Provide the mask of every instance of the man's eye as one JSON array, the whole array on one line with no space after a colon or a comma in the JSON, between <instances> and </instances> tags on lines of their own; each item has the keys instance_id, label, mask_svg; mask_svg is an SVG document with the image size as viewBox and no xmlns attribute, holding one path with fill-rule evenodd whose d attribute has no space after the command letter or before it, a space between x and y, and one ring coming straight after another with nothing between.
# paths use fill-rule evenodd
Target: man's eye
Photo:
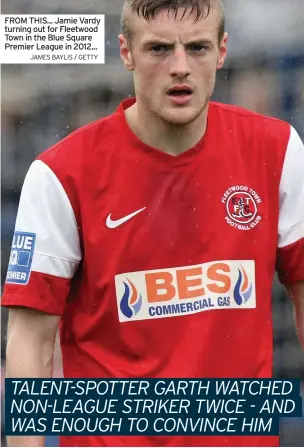
<instances>
[{"instance_id":1,"label":"man's eye","mask_svg":"<svg viewBox=\"0 0 304 448\"><path fill-rule=\"evenodd\" d=\"M208 49L209 48L205 45L199 44L193 44L195 45L191 45L189 49L192 51L200 53L203 53L207 51Z\"/></svg>"},{"instance_id":2,"label":"man's eye","mask_svg":"<svg viewBox=\"0 0 304 448\"><path fill-rule=\"evenodd\" d=\"M159 53L164 52L168 50L168 46L164 45L154 45L156 46L152 46L150 50L151 50L152 53Z\"/></svg>"}]
</instances>

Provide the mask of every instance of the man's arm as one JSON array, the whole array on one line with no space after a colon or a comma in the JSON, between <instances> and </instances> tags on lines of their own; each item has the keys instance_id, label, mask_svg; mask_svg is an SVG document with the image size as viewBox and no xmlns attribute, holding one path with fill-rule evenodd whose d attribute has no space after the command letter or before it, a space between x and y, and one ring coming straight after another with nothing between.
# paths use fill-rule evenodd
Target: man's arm
<instances>
[{"instance_id":1,"label":"man's arm","mask_svg":"<svg viewBox=\"0 0 304 448\"><path fill-rule=\"evenodd\" d=\"M10 308L7 354L7 377L51 377L55 339L60 317L64 315L66 303L72 280L82 257L80 243L79 226L71 200L77 194L68 181L64 187L66 175L71 176L66 160L66 152L63 145L63 154L59 146L55 151L47 151L40 159L33 162L26 175L21 194L16 222L9 267L2 298L2 305ZM9 437L9 446L43 446L44 437L21 437ZM18 266L20 252L25 261ZM56 172L62 173L58 178ZM22 266L23 271L18 270Z\"/></svg>"},{"instance_id":2,"label":"man's arm","mask_svg":"<svg viewBox=\"0 0 304 448\"><path fill-rule=\"evenodd\" d=\"M286 151L282 171L279 190L279 215L278 236L277 269L281 283L285 285L293 302L295 314L296 328L297 334L301 345L304 349L304 179L303 175L304 171L304 146L298 134L295 129L291 126L289 139Z\"/></svg>"},{"instance_id":3,"label":"man's arm","mask_svg":"<svg viewBox=\"0 0 304 448\"><path fill-rule=\"evenodd\" d=\"M304 351L304 281L295 284L287 288L294 305L295 317L296 329L299 341Z\"/></svg>"},{"instance_id":4,"label":"man's arm","mask_svg":"<svg viewBox=\"0 0 304 448\"><path fill-rule=\"evenodd\" d=\"M20 307L10 308L9 315L7 341L6 370L6 378L23 378L21 377L43 378L52 377L53 371L53 361L55 340L60 318L60 316L51 315L33 309ZM7 438L8 446L44 446L44 436L10 436Z\"/></svg>"}]
</instances>

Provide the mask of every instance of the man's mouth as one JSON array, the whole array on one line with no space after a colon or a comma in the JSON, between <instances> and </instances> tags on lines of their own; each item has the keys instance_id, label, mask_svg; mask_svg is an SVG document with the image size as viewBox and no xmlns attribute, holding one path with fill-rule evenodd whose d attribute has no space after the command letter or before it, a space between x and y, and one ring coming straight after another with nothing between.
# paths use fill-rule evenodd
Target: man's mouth
<instances>
[{"instance_id":1,"label":"man's mouth","mask_svg":"<svg viewBox=\"0 0 304 448\"><path fill-rule=\"evenodd\" d=\"M172 96L180 96L191 95L192 92L187 90L173 90L169 92L169 95Z\"/></svg>"},{"instance_id":2,"label":"man's mouth","mask_svg":"<svg viewBox=\"0 0 304 448\"><path fill-rule=\"evenodd\" d=\"M168 91L168 95L171 96L188 96L192 94L193 92L192 88L187 86L172 86Z\"/></svg>"}]
</instances>

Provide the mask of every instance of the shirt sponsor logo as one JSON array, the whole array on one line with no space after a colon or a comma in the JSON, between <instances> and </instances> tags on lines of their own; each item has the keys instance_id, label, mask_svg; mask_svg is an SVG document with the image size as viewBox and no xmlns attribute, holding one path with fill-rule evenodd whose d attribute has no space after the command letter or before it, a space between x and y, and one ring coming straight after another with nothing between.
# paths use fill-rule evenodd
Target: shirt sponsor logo
<instances>
[{"instance_id":1,"label":"shirt sponsor logo","mask_svg":"<svg viewBox=\"0 0 304 448\"><path fill-rule=\"evenodd\" d=\"M248 309L256 307L255 283L255 264L253 260L224 260L190 266L157 270L134 272L116 275L115 282L119 321L124 322L187 315L206 311L222 309Z\"/></svg>"},{"instance_id":2,"label":"shirt sponsor logo","mask_svg":"<svg viewBox=\"0 0 304 448\"><path fill-rule=\"evenodd\" d=\"M225 218L227 224L239 230L246 231L250 230L256 227L262 219L259 213L258 207L262 201L258 194L253 189L246 186L238 185L240 186L233 186L226 190L221 201L226 207L227 216Z\"/></svg>"},{"instance_id":3,"label":"shirt sponsor logo","mask_svg":"<svg viewBox=\"0 0 304 448\"><path fill-rule=\"evenodd\" d=\"M35 244L36 238L36 234L32 233L25 232L15 231L12 244L7 275L6 279L6 283L21 284L27 284L30 277L31 267Z\"/></svg>"}]
</instances>

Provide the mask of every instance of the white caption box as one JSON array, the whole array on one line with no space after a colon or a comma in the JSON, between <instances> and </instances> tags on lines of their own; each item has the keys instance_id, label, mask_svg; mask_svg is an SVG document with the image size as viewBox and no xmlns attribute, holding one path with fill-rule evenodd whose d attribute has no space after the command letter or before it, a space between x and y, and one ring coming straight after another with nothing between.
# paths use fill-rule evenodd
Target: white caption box
<instances>
[{"instance_id":1,"label":"white caption box","mask_svg":"<svg viewBox=\"0 0 304 448\"><path fill-rule=\"evenodd\" d=\"M71 15L0 15L1 30L0 32L1 64L103 64L105 60L105 24L104 15L86 15L75 14Z\"/></svg>"}]
</instances>

